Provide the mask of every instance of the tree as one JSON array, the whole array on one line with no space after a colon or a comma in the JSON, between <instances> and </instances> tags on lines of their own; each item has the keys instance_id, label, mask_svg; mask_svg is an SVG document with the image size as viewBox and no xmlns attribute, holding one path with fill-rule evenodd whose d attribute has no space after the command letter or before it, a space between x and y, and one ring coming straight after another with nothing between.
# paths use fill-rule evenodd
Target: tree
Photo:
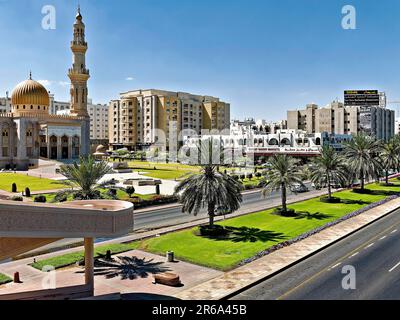
<instances>
[{"instance_id":1,"label":"tree","mask_svg":"<svg viewBox=\"0 0 400 320\"><path fill-rule=\"evenodd\" d=\"M385 174L385 181L387 185L389 182L389 171L392 170L396 170L399 166L399 145L393 140L391 140L383 145L382 150L380 154L381 163Z\"/></svg>"},{"instance_id":2,"label":"tree","mask_svg":"<svg viewBox=\"0 0 400 320\"><path fill-rule=\"evenodd\" d=\"M135 188L132 186L128 186L125 190L125 191L128 195L130 199L135 192Z\"/></svg>"},{"instance_id":3,"label":"tree","mask_svg":"<svg viewBox=\"0 0 400 320\"><path fill-rule=\"evenodd\" d=\"M323 146L320 156L314 159L311 165L311 180L314 184L328 187L328 199L331 200L332 198L332 184L337 184L341 185L345 183L347 175L346 172L346 168L344 159L340 156L332 146Z\"/></svg>"},{"instance_id":4,"label":"tree","mask_svg":"<svg viewBox=\"0 0 400 320\"><path fill-rule=\"evenodd\" d=\"M349 168L361 182L361 190L365 190L365 180L376 177L376 173L378 172L381 165L377 156L381 148L381 142L363 133L361 133L348 142L345 143L344 153L348 163Z\"/></svg>"},{"instance_id":5,"label":"tree","mask_svg":"<svg viewBox=\"0 0 400 320\"><path fill-rule=\"evenodd\" d=\"M112 180L99 183L100 180L107 174L111 173L112 171L107 162L104 161L96 162L92 156L87 157L81 157L79 164L75 163L71 165L62 165L59 172L67 178L67 181L62 182L73 189L67 192L74 194L74 199L87 200L101 198L100 190L114 184ZM79 190L73 190L77 188Z\"/></svg>"},{"instance_id":6,"label":"tree","mask_svg":"<svg viewBox=\"0 0 400 320\"><path fill-rule=\"evenodd\" d=\"M290 156L284 155L275 155L269 159L269 170L265 172L266 183L263 189L262 193L264 197L269 193L276 191L281 191L282 209L282 213L284 214L288 212L287 207L287 188L290 188L296 185L304 185L301 178L301 173L299 172L298 161Z\"/></svg>"},{"instance_id":7,"label":"tree","mask_svg":"<svg viewBox=\"0 0 400 320\"><path fill-rule=\"evenodd\" d=\"M239 209L242 198L241 189L242 191L242 184L230 176L217 171L217 164L213 164L212 159L213 146L212 145L212 138L206 141L201 142L201 147L198 147L200 157L209 161L199 161L202 167L200 174L193 175L187 178L178 184L175 190L175 194L179 197L180 201L183 205L183 212L187 212L196 216L202 208L206 208L209 218L209 227L214 228L214 217L218 215L217 210L225 214L234 212ZM220 150L215 151L220 153Z\"/></svg>"}]
</instances>

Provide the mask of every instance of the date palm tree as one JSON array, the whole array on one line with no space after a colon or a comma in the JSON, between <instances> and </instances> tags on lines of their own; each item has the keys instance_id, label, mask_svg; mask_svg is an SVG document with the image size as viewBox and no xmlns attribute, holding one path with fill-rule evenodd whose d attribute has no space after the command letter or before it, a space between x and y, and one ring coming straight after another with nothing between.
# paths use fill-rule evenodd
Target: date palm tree
<instances>
[{"instance_id":1,"label":"date palm tree","mask_svg":"<svg viewBox=\"0 0 400 320\"><path fill-rule=\"evenodd\" d=\"M281 191L282 209L282 213L287 213L287 189L292 187L296 185L304 185L301 177L301 173L298 166L298 161L292 157L285 155L275 155L269 159L269 169L265 172L266 184L262 192L264 197L269 193L276 191Z\"/></svg>"},{"instance_id":2,"label":"date palm tree","mask_svg":"<svg viewBox=\"0 0 400 320\"><path fill-rule=\"evenodd\" d=\"M377 156L381 149L381 142L372 137L365 134L361 133L348 142L345 143L344 154L348 164L349 168L361 182L361 190L365 190L365 180L376 177L376 173L380 171L381 165L379 159Z\"/></svg>"},{"instance_id":3,"label":"date palm tree","mask_svg":"<svg viewBox=\"0 0 400 320\"><path fill-rule=\"evenodd\" d=\"M381 163L385 174L385 181L387 185L389 182L389 171L392 170L397 170L399 166L399 146L393 139L383 145L382 150L380 154Z\"/></svg>"},{"instance_id":4,"label":"date palm tree","mask_svg":"<svg viewBox=\"0 0 400 320\"><path fill-rule=\"evenodd\" d=\"M87 157L80 157L80 162L69 165L62 165L60 168L60 173L68 179L62 183L72 188L72 191L63 192L59 193L66 193L73 194L78 199L84 200L97 199L101 197L99 189L104 188L113 184L112 180L101 183L98 182L106 175L112 172L112 170L106 161L97 161L91 156Z\"/></svg>"},{"instance_id":5,"label":"date palm tree","mask_svg":"<svg viewBox=\"0 0 400 320\"><path fill-rule=\"evenodd\" d=\"M208 141L203 141L198 149L199 154L203 161L199 161L201 168L200 174L196 174L189 177L178 184L175 190L175 194L179 197L180 201L183 205L183 212L187 212L196 216L202 208L206 208L209 218L209 227L214 227L214 217L221 212L228 214L238 210L242 201L242 184L230 176L224 173L218 172L217 168L220 163L213 163L212 158L212 152L207 152L207 148L212 151L217 152L221 150L213 150L212 138Z\"/></svg>"},{"instance_id":6,"label":"date palm tree","mask_svg":"<svg viewBox=\"0 0 400 320\"><path fill-rule=\"evenodd\" d=\"M331 200L332 198L332 184L341 184L345 183L347 176L345 162L343 158L336 151L332 146L323 146L320 156L314 159L311 165L311 180L314 184L322 186L327 186L328 190L328 199Z\"/></svg>"}]
</instances>

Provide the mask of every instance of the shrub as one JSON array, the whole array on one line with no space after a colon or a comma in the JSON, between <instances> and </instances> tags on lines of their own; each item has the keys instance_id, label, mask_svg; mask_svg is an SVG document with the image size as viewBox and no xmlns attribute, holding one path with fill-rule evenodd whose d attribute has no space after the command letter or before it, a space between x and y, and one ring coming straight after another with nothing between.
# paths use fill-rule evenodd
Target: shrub
<instances>
[{"instance_id":1,"label":"shrub","mask_svg":"<svg viewBox=\"0 0 400 320\"><path fill-rule=\"evenodd\" d=\"M29 188L27 188L29 187L25 188L25 196L27 197L31 197L31 193Z\"/></svg>"},{"instance_id":2,"label":"shrub","mask_svg":"<svg viewBox=\"0 0 400 320\"><path fill-rule=\"evenodd\" d=\"M12 196L10 200L14 201L23 202L23 197L21 196Z\"/></svg>"},{"instance_id":3,"label":"shrub","mask_svg":"<svg viewBox=\"0 0 400 320\"><path fill-rule=\"evenodd\" d=\"M243 174L241 174L240 177L241 180L243 180L247 177Z\"/></svg>"},{"instance_id":4,"label":"shrub","mask_svg":"<svg viewBox=\"0 0 400 320\"><path fill-rule=\"evenodd\" d=\"M328 203L340 203L341 201L341 199L336 197L331 197L331 199L328 198L330 197L325 196L323 197L321 197L320 200L321 202Z\"/></svg>"},{"instance_id":5,"label":"shrub","mask_svg":"<svg viewBox=\"0 0 400 320\"><path fill-rule=\"evenodd\" d=\"M117 197L117 190L115 188L111 188L107 190L107 195L113 199L116 199Z\"/></svg>"},{"instance_id":6,"label":"shrub","mask_svg":"<svg viewBox=\"0 0 400 320\"><path fill-rule=\"evenodd\" d=\"M253 177L253 173L252 175L251 173L247 175L247 177L250 181Z\"/></svg>"},{"instance_id":7,"label":"shrub","mask_svg":"<svg viewBox=\"0 0 400 320\"><path fill-rule=\"evenodd\" d=\"M132 186L128 186L125 190L125 191L131 199L132 196L135 192L135 188Z\"/></svg>"},{"instance_id":8,"label":"shrub","mask_svg":"<svg viewBox=\"0 0 400 320\"><path fill-rule=\"evenodd\" d=\"M17 187L16 183L13 183L12 186L12 193L17 193L18 191L17 192Z\"/></svg>"},{"instance_id":9,"label":"shrub","mask_svg":"<svg viewBox=\"0 0 400 320\"><path fill-rule=\"evenodd\" d=\"M239 181L239 176L236 175L232 175L232 178L237 181Z\"/></svg>"},{"instance_id":10,"label":"shrub","mask_svg":"<svg viewBox=\"0 0 400 320\"><path fill-rule=\"evenodd\" d=\"M39 195L34 198L34 202L41 203L46 203L47 201L47 200L46 196L43 195Z\"/></svg>"},{"instance_id":11,"label":"shrub","mask_svg":"<svg viewBox=\"0 0 400 320\"><path fill-rule=\"evenodd\" d=\"M255 177L260 178L262 177L262 174L260 172L256 172L255 175Z\"/></svg>"},{"instance_id":12,"label":"shrub","mask_svg":"<svg viewBox=\"0 0 400 320\"><path fill-rule=\"evenodd\" d=\"M54 196L54 201L57 202L64 202L68 201L68 196L65 194L56 194L55 198Z\"/></svg>"}]
</instances>

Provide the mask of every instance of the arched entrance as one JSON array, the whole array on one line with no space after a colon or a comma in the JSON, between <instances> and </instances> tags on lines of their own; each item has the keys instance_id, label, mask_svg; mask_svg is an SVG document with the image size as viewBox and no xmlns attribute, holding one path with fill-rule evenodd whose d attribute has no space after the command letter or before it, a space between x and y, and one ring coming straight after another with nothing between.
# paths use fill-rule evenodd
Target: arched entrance
<instances>
[{"instance_id":1,"label":"arched entrance","mask_svg":"<svg viewBox=\"0 0 400 320\"><path fill-rule=\"evenodd\" d=\"M54 135L50 137L50 159L55 160L58 158L58 151L57 144L58 140L57 136L54 136Z\"/></svg>"},{"instance_id":2,"label":"arched entrance","mask_svg":"<svg viewBox=\"0 0 400 320\"><path fill-rule=\"evenodd\" d=\"M67 136L63 136L61 139L61 151L62 159L69 159L69 137Z\"/></svg>"}]
</instances>

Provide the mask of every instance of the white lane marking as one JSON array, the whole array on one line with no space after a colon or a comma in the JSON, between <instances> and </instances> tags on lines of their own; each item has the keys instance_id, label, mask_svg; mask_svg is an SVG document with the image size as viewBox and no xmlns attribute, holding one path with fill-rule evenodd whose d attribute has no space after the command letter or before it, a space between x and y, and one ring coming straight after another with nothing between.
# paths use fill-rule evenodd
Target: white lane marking
<instances>
[{"instance_id":1,"label":"white lane marking","mask_svg":"<svg viewBox=\"0 0 400 320\"><path fill-rule=\"evenodd\" d=\"M341 263L337 263L337 264L331 267L331 269L333 269L339 266Z\"/></svg>"},{"instance_id":2,"label":"white lane marking","mask_svg":"<svg viewBox=\"0 0 400 320\"><path fill-rule=\"evenodd\" d=\"M384 236L379 239L379 240L383 240L387 237L385 236Z\"/></svg>"},{"instance_id":3,"label":"white lane marking","mask_svg":"<svg viewBox=\"0 0 400 320\"><path fill-rule=\"evenodd\" d=\"M375 243L372 243L370 244L365 248L367 249L373 246Z\"/></svg>"},{"instance_id":4,"label":"white lane marking","mask_svg":"<svg viewBox=\"0 0 400 320\"><path fill-rule=\"evenodd\" d=\"M354 253L354 254L349 257L351 258L357 256L359 253L360 252L358 252Z\"/></svg>"},{"instance_id":5,"label":"white lane marking","mask_svg":"<svg viewBox=\"0 0 400 320\"><path fill-rule=\"evenodd\" d=\"M399 265L400 267L400 261L399 263L394 266L394 267L389 270L389 272L391 272L397 268Z\"/></svg>"},{"instance_id":6,"label":"white lane marking","mask_svg":"<svg viewBox=\"0 0 400 320\"><path fill-rule=\"evenodd\" d=\"M397 233L397 229L396 229L392 231L391 234L395 233L396 231Z\"/></svg>"}]
</instances>

